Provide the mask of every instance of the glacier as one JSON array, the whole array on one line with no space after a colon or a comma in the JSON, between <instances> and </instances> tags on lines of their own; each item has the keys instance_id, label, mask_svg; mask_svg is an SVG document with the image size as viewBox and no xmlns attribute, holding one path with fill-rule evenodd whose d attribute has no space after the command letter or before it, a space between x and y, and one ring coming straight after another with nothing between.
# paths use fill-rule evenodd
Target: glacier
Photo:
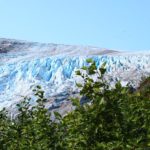
<instances>
[{"instance_id":1,"label":"glacier","mask_svg":"<svg viewBox=\"0 0 150 150\"><path fill-rule=\"evenodd\" d=\"M80 78L74 72L79 69L86 64L86 59L91 58L95 60L97 67L101 66L102 63L107 62L106 69L107 67L106 77L112 85L116 80L121 80L122 84L125 85L129 82L132 82L133 85L137 86L142 76L146 76L150 75L150 51L144 52L129 52L117 51L99 48L88 46L76 46L53 44L46 44L6 39L0 39L0 108L5 107L12 108L24 97L22 96L32 95L32 89L37 85L41 85L43 90L45 91L45 96L50 100L47 104L49 109L56 108L68 103L68 97L79 92L76 87L76 83L80 82Z\"/></svg>"}]
</instances>

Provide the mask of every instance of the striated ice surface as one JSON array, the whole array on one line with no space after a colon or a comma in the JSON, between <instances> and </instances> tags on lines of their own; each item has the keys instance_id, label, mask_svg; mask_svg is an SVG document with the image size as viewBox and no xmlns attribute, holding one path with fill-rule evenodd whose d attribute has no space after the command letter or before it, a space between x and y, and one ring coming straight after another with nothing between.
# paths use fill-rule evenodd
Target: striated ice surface
<instances>
[{"instance_id":1,"label":"striated ice surface","mask_svg":"<svg viewBox=\"0 0 150 150\"><path fill-rule=\"evenodd\" d=\"M121 80L123 85L125 85L130 81L136 86L140 80L141 76L145 76L150 75L150 52L129 53L125 52L119 52L111 50L103 49L87 46L88 47L80 46L59 45L55 44L43 44L12 40L4 39L0 39L0 108L5 107L10 107L21 99L22 99L22 96L30 95L34 86L37 85L41 85L45 92L47 98L51 99L51 97L56 98L49 102L49 107L56 107L61 102L66 100L66 98L74 92L77 92L76 86L76 82L80 82L80 78L75 75L75 71L80 68L84 65L86 65L86 58L92 58L96 61L96 65L99 66L104 62L107 62L107 69L106 78L109 79L111 85L117 80Z\"/></svg>"}]
</instances>

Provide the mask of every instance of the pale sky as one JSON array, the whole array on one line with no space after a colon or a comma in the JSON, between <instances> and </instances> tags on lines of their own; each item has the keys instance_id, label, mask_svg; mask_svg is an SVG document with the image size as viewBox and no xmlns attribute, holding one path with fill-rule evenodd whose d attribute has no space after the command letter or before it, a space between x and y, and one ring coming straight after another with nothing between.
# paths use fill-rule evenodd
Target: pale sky
<instances>
[{"instance_id":1,"label":"pale sky","mask_svg":"<svg viewBox=\"0 0 150 150\"><path fill-rule=\"evenodd\" d=\"M61 44L84 45L98 46L99 47L120 50L150 50L150 0L0 0L0 37L4 38L8 38L25 40L39 42L45 42Z\"/></svg>"}]
</instances>

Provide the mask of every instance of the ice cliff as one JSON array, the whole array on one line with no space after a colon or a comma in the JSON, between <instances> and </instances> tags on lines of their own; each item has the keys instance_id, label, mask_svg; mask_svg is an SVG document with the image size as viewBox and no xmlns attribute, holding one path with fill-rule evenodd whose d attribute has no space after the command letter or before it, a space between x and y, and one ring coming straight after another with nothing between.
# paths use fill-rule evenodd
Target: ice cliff
<instances>
[{"instance_id":1,"label":"ice cliff","mask_svg":"<svg viewBox=\"0 0 150 150\"><path fill-rule=\"evenodd\" d=\"M5 39L0 39L0 108L4 107L10 107L24 96L31 94L32 90L35 85L41 85L46 93L46 97L51 99L52 96L54 98L49 103L49 108L56 106L62 102L65 101L68 96L76 92L76 83L80 79L75 75L75 71L80 68L84 65L86 65L86 59L90 57L96 61L96 65L99 66L104 62L107 62L107 71L106 76L112 84L117 80L121 80L124 85L130 81L135 85L138 83L142 75L146 76L150 74L150 52L140 53L135 53L119 52L111 50L87 46L88 47L82 46L58 45L56 44L44 44L13 40Z\"/></svg>"}]
</instances>

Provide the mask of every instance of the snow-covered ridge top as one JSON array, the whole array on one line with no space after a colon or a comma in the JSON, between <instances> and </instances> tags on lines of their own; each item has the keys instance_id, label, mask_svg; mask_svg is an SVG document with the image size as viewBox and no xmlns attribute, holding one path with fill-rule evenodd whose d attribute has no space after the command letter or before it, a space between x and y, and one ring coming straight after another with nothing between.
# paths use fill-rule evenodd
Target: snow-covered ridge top
<instances>
[{"instance_id":1,"label":"snow-covered ridge top","mask_svg":"<svg viewBox=\"0 0 150 150\"><path fill-rule=\"evenodd\" d=\"M107 55L145 55L150 54L150 50L148 51L138 51L134 52L128 51L119 51L102 48L91 46L72 45L57 44L49 43L45 43L31 42L20 40L10 39L0 38L0 60L2 61L10 59L18 61L21 59L21 60L24 58L26 60L31 58L52 56L66 56L64 57L80 56Z\"/></svg>"},{"instance_id":2,"label":"snow-covered ridge top","mask_svg":"<svg viewBox=\"0 0 150 150\"><path fill-rule=\"evenodd\" d=\"M48 52L49 50L49 54L54 55L58 55L63 53L65 55L93 55L104 54L110 53L117 52L117 51L105 49L104 48L100 48L91 46L87 46L71 45L57 44L49 43L45 43L31 42L23 41L8 39L0 38L0 52L3 53L14 52L23 51L27 51L46 52L44 51Z\"/></svg>"},{"instance_id":3,"label":"snow-covered ridge top","mask_svg":"<svg viewBox=\"0 0 150 150\"><path fill-rule=\"evenodd\" d=\"M46 43L31 42L16 40L0 38L0 66L1 65L6 62L8 63L12 63L21 61L26 60L30 60L35 59L40 57L40 58L56 56L57 57L63 57L82 56L90 56L97 55L110 54L120 53L114 50L111 50L89 46L85 46L67 45L60 44Z\"/></svg>"}]
</instances>

